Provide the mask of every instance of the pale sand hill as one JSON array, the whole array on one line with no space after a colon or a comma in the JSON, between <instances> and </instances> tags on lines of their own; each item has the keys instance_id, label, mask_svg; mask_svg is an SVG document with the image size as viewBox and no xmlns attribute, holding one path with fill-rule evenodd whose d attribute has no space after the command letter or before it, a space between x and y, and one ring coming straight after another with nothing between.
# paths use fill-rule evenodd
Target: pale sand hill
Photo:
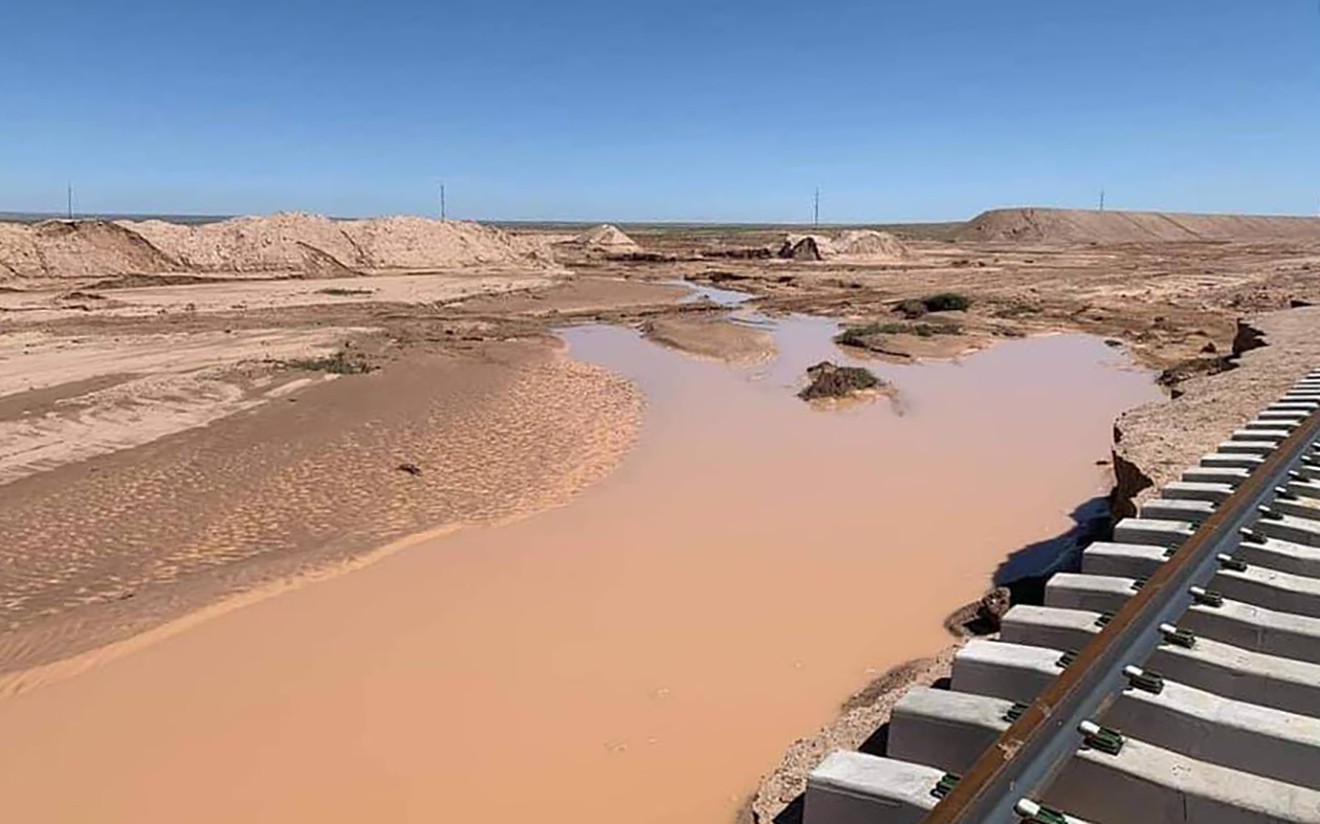
<instances>
[{"instance_id":1,"label":"pale sand hill","mask_svg":"<svg viewBox=\"0 0 1320 824\"><path fill-rule=\"evenodd\" d=\"M473 222L437 221L419 217L397 216L339 223L343 232L358 249L364 266L371 268L421 269L442 265L488 264L493 265L524 264L549 264L550 259L539 245L525 240L496 227L488 227Z\"/></svg>"},{"instance_id":2,"label":"pale sand hill","mask_svg":"<svg viewBox=\"0 0 1320 824\"><path fill-rule=\"evenodd\" d=\"M0 224L0 276L52 278L171 272L281 272L325 277L358 274L368 270L448 269L481 266L548 268L554 263L543 250L504 231L468 222L443 222L410 216L337 222L317 215L283 214L265 217L244 217L191 227L157 220L108 222L99 220L49 221L34 225Z\"/></svg>"},{"instance_id":3,"label":"pale sand hill","mask_svg":"<svg viewBox=\"0 0 1320 824\"><path fill-rule=\"evenodd\" d=\"M1014 241L1073 243L1105 243L1215 241L1269 242L1273 241L1320 242L1320 218L1302 217L1079 210L1043 208L1013 208L986 211L970 221L958 233L957 240Z\"/></svg>"},{"instance_id":4,"label":"pale sand hill","mask_svg":"<svg viewBox=\"0 0 1320 824\"><path fill-rule=\"evenodd\" d=\"M417 217L391 217L337 222L320 215L282 214L269 217L247 217L192 227L182 227L157 221L124 223L193 268L208 271L257 271L287 269L299 270L336 265L349 270L374 269L420 269L486 265L544 266L549 262L534 246L523 242L501 230L470 222L433 220Z\"/></svg>"},{"instance_id":5,"label":"pale sand hill","mask_svg":"<svg viewBox=\"0 0 1320 824\"><path fill-rule=\"evenodd\" d=\"M279 214L267 217L244 217L198 226L185 226L157 220L143 221L123 221L120 225L142 236L158 248L180 261L188 270L249 272L258 271L303 270L312 256L309 247L325 254L347 268L359 264L359 256L354 245L336 223L326 217L300 214Z\"/></svg>"},{"instance_id":6,"label":"pale sand hill","mask_svg":"<svg viewBox=\"0 0 1320 824\"><path fill-rule=\"evenodd\" d=\"M601 224L577 236L574 243L590 249L612 252L621 252L640 251L641 247L629 236L621 230L611 224Z\"/></svg>"},{"instance_id":7,"label":"pale sand hill","mask_svg":"<svg viewBox=\"0 0 1320 824\"><path fill-rule=\"evenodd\" d=\"M779 257L797 260L838 260L860 262L876 262L897 261L910 257L910 251L900 240L888 233L872 230L847 230L833 237L823 234L787 235L778 253Z\"/></svg>"},{"instance_id":8,"label":"pale sand hill","mask_svg":"<svg viewBox=\"0 0 1320 824\"><path fill-rule=\"evenodd\" d=\"M902 259L910 256L910 252L906 246L892 234L873 230L848 230L840 234L832 243L833 250L839 257L867 257L891 259Z\"/></svg>"},{"instance_id":9,"label":"pale sand hill","mask_svg":"<svg viewBox=\"0 0 1320 824\"><path fill-rule=\"evenodd\" d=\"M171 271L179 268L177 262L137 234L111 222L96 220L73 221L45 221L34 225L0 224L0 264L18 277L78 277Z\"/></svg>"}]
</instances>

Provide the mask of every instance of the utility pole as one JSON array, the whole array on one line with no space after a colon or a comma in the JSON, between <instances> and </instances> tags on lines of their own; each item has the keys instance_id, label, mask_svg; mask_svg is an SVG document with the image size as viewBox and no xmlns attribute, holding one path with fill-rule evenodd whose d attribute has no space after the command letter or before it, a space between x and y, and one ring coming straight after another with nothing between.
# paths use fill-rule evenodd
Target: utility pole
<instances>
[{"instance_id":1,"label":"utility pole","mask_svg":"<svg viewBox=\"0 0 1320 824\"><path fill-rule=\"evenodd\" d=\"M1100 190L1099 205L1099 211L1103 212L1105 207L1105 191L1103 188Z\"/></svg>"},{"instance_id":2,"label":"utility pole","mask_svg":"<svg viewBox=\"0 0 1320 824\"><path fill-rule=\"evenodd\" d=\"M67 217L70 221L73 220L73 215L72 186L70 180L66 185L67 211Z\"/></svg>"},{"instance_id":3,"label":"utility pole","mask_svg":"<svg viewBox=\"0 0 1320 824\"><path fill-rule=\"evenodd\" d=\"M817 187L814 192L813 211L813 227L819 227L819 215L820 193L819 187Z\"/></svg>"},{"instance_id":4,"label":"utility pole","mask_svg":"<svg viewBox=\"0 0 1320 824\"><path fill-rule=\"evenodd\" d=\"M440 186L440 214L442 222L446 221L446 197L445 186L442 182Z\"/></svg>"}]
</instances>

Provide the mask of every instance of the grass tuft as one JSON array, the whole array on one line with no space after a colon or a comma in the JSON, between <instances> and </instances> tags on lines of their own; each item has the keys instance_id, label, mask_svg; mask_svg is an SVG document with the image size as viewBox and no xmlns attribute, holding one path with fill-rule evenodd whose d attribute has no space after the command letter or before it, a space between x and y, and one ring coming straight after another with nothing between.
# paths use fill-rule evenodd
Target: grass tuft
<instances>
[{"instance_id":1,"label":"grass tuft","mask_svg":"<svg viewBox=\"0 0 1320 824\"><path fill-rule=\"evenodd\" d=\"M364 357L358 354L350 352L346 349L340 349L331 355L317 358L308 358L288 360L283 362L287 367L305 370L338 374L363 374L374 371L375 367L368 363Z\"/></svg>"},{"instance_id":2,"label":"grass tuft","mask_svg":"<svg viewBox=\"0 0 1320 824\"><path fill-rule=\"evenodd\" d=\"M941 335L954 335L961 334L963 330L962 326L955 322L946 320L935 322L885 322L847 328L834 337L834 341L841 345L862 348L869 348L871 338L878 335L910 334L925 338Z\"/></svg>"}]
</instances>

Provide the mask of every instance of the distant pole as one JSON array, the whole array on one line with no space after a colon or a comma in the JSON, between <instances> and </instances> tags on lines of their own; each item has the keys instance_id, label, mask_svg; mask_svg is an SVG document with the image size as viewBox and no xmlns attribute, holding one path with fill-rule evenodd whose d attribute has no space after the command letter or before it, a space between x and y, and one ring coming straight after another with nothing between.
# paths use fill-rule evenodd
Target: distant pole
<instances>
[{"instance_id":1,"label":"distant pole","mask_svg":"<svg viewBox=\"0 0 1320 824\"><path fill-rule=\"evenodd\" d=\"M819 227L819 214L820 192L819 187L817 187L814 194L813 209L813 227Z\"/></svg>"},{"instance_id":2,"label":"distant pole","mask_svg":"<svg viewBox=\"0 0 1320 824\"><path fill-rule=\"evenodd\" d=\"M1105 191L1103 188L1100 190L1099 205L1099 211L1103 212L1105 207Z\"/></svg>"},{"instance_id":3,"label":"distant pole","mask_svg":"<svg viewBox=\"0 0 1320 824\"><path fill-rule=\"evenodd\" d=\"M67 212L67 216L69 220L73 219L72 188L71 181L66 184Z\"/></svg>"},{"instance_id":4,"label":"distant pole","mask_svg":"<svg viewBox=\"0 0 1320 824\"><path fill-rule=\"evenodd\" d=\"M440 214L442 223L446 220L446 199L445 184L440 184Z\"/></svg>"}]
</instances>

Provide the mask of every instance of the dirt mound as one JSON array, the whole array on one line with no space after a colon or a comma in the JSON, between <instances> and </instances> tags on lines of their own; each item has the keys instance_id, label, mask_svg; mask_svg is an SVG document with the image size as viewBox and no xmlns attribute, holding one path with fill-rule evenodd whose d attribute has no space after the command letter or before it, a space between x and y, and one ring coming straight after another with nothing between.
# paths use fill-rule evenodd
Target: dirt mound
<instances>
[{"instance_id":1,"label":"dirt mound","mask_svg":"<svg viewBox=\"0 0 1320 824\"><path fill-rule=\"evenodd\" d=\"M889 233L872 230L848 230L840 234L833 242L833 248L836 255L843 257L901 259L909 256L909 250L901 241Z\"/></svg>"},{"instance_id":2,"label":"dirt mound","mask_svg":"<svg viewBox=\"0 0 1320 824\"><path fill-rule=\"evenodd\" d=\"M500 229L462 221L437 221L419 217L398 216L384 218L337 222L337 226L355 250L354 264L378 269L418 269L489 265L544 265L550 261L538 246L518 238Z\"/></svg>"},{"instance_id":3,"label":"dirt mound","mask_svg":"<svg viewBox=\"0 0 1320 824\"><path fill-rule=\"evenodd\" d=\"M357 250L336 222L321 216L298 214L280 214L267 217L242 217L215 223L187 226L152 220L140 222L124 221L120 225L141 235L158 248L180 261L188 270L250 272L273 271L318 271L331 265L327 257L347 269L359 264Z\"/></svg>"},{"instance_id":4,"label":"dirt mound","mask_svg":"<svg viewBox=\"0 0 1320 824\"><path fill-rule=\"evenodd\" d=\"M1218 241L1296 241L1301 242L1320 241L1320 218L1275 216L1228 215L1023 208L989 210L973 219L958 232L957 239L963 241L1026 241L1052 243L1103 243Z\"/></svg>"},{"instance_id":5,"label":"dirt mound","mask_svg":"<svg viewBox=\"0 0 1320 824\"><path fill-rule=\"evenodd\" d=\"M0 277L92 277L177 272L273 272L320 277L352 276L369 269L444 269L483 266L543 268L554 264L544 251L501 230L465 222L443 222L408 216L340 222L316 215L284 214L267 217L244 217L192 227L158 220L109 222L99 220L49 221L34 225L0 223Z\"/></svg>"},{"instance_id":6,"label":"dirt mound","mask_svg":"<svg viewBox=\"0 0 1320 824\"><path fill-rule=\"evenodd\" d=\"M778 257L785 259L815 261L819 261L825 258L825 250L829 245L829 240L821 236L808 235L804 236L789 235L784 241L778 252Z\"/></svg>"},{"instance_id":7,"label":"dirt mound","mask_svg":"<svg viewBox=\"0 0 1320 824\"><path fill-rule=\"evenodd\" d=\"M11 223L0 223L0 277L37 277L45 275L45 268L29 226Z\"/></svg>"},{"instance_id":8,"label":"dirt mound","mask_svg":"<svg viewBox=\"0 0 1320 824\"><path fill-rule=\"evenodd\" d=\"M612 252L631 252L640 251L641 247L634 240L621 230L611 224L601 224L577 236L574 243L590 249Z\"/></svg>"},{"instance_id":9,"label":"dirt mound","mask_svg":"<svg viewBox=\"0 0 1320 824\"><path fill-rule=\"evenodd\" d=\"M32 225L0 224L0 272L7 270L17 277L79 277L149 272L166 272L178 267L178 263L140 236L113 223L99 220L61 221L52 220Z\"/></svg>"},{"instance_id":10,"label":"dirt mound","mask_svg":"<svg viewBox=\"0 0 1320 824\"><path fill-rule=\"evenodd\" d=\"M900 260L909 256L909 251L904 244L891 234L872 230L847 230L834 237L819 234L787 235L778 252L779 258L814 261L837 259L845 259L860 262L890 260Z\"/></svg>"}]
</instances>

